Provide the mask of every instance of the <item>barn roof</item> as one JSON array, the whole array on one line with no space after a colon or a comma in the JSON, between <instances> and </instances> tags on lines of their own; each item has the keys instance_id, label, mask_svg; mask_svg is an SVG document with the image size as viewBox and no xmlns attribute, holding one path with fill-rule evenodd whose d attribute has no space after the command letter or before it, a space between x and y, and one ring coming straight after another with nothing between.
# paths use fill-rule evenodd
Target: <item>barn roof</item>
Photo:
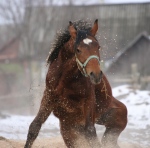
<instances>
[{"instance_id":1,"label":"barn roof","mask_svg":"<svg viewBox=\"0 0 150 148\"><path fill-rule=\"evenodd\" d=\"M14 59L19 58L16 56L18 56L16 51L18 51L19 43L18 41L19 37L20 36L17 36L13 38L5 44L4 44L2 48L0 48L0 61L5 61Z\"/></svg>"},{"instance_id":2,"label":"barn roof","mask_svg":"<svg viewBox=\"0 0 150 148\"><path fill-rule=\"evenodd\" d=\"M7 50L9 46L15 42L18 38L18 36L13 38L8 42L1 48L0 49L0 53L1 53L5 50Z\"/></svg>"},{"instance_id":3,"label":"barn roof","mask_svg":"<svg viewBox=\"0 0 150 148\"><path fill-rule=\"evenodd\" d=\"M14 31L13 27L14 29L14 25L10 24L6 24L8 25L4 24L6 25L2 24L4 25L0 24L0 35L1 33L0 40L0 50L7 44L10 42L12 41L10 40L13 40L17 35L16 31Z\"/></svg>"},{"instance_id":4,"label":"barn roof","mask_svg":"<svg viewBox=\"0 0 150 148\"><path fill-rule=\"evenodd\" d=\"M149 41L150 43L150 37L147 32L143 32L139 34L130 42L130 43L116 54L113 58L113 59L108 60L106 63L106 71L115 63L119 60L124 53L128 51L126 50L128 50L133 46L143 37L144 37L144 39Z\"/></svg>"}]
</instances>

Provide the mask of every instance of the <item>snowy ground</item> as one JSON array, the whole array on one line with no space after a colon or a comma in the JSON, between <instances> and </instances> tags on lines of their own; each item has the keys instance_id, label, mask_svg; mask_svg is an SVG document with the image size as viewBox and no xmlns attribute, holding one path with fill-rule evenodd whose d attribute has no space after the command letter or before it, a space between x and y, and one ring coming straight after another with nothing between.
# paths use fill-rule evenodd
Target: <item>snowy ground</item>
<instances>
[{"instance_id":1,"label":"snowy ground","mask_svg":"<svg viewBox=\"0 0 150 148\"><path fill-rule=\"evenodd\" d=\"M142 91L138 90L134 91L127 85L122 85L124 86L120 86L113 89L113 95L116 97L127 106L128 110L128 124L126 128L122 134L120 138L121 141L125 141L135 143L140 145L143 147L150 148L150 91ZM26 116L12 115L8 114L7 118L4 118L4 119L0 117L0 136L2 136L9 139L26 139L26 137L29 125L33 119L35 117L33 116ZM59 128L59 121L52 115L51 115L46 122L42 127L39 137L52 137L60 135ZM101 136L105 129L101 126L96 126L98 135Z\"/></svg>"},{"instance_id":2,"label":"snowy ground","mask_svg":"<svg viewBox=\"0 0 150 148\"><path fill-rule=\"evenodd\" d=\"M148 148L150 148L150 91L142 91L138 90L134 91L127 85L123 85L125 86L120 86L113 89L113 94L116 98L120 98L120 101L124 103L127 107L128 111L128 123L126 128L124 132L121 137L123 139L130 142L139 144L143 147L145 146Z\"/></svg>"}]
</instances>

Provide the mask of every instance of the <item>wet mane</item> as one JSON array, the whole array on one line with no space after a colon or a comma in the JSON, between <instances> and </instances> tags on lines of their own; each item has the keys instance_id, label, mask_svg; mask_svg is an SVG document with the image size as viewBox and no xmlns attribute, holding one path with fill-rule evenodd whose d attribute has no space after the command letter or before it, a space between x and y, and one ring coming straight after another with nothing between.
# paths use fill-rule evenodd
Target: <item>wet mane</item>
<instances>
[{"instance_id":1,"label":"wet mane","mask_svg":"<svg viewBox=\"0 0 150 148\"><path fill-rule=\"evenodd\" d=\"M48 54L47 63L51 63L56 59L57 59L59 52L65 43L69 41L70 37L71 37L69 32L67 28L65 29L64 30L59 32L58 34L57 32L56 38L54 42L51 50L49 56ZM88 31L91 29L92 24L93 23L82 20L77 21L73 22L74 27L78 30L82 30L87 32Z\"/></svg>"}]
</instances>

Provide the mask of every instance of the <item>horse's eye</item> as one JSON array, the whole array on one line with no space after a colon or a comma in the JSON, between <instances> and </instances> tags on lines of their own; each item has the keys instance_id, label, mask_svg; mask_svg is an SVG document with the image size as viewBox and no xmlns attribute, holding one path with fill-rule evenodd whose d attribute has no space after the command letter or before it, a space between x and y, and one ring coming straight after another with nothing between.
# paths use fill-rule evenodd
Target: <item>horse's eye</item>
<instances>
[{"instance_id":1,"label":"horse's eye","mask_svg":"<svg viewBox=\"0 0 150 148\"><path fill-rule=\"evenodd\" d=\"M78 53L82 52L78 49L76 49L77 53Z\"/></svg>"},{"instance_id":2,"label":"horse's eye","mask_svg":"<svg viewBox=\"0 0 150 148\"><path fill-rule=\"evenodd\" d=\"M101 50L101 46L99 46L99 50Z\"/></svg>"}]
</instances>

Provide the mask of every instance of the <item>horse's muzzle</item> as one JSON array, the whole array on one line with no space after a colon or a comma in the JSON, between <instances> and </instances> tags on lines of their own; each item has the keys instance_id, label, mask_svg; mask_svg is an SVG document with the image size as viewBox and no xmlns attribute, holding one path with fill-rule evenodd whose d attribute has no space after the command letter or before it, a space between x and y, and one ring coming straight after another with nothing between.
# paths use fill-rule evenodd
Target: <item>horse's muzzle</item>
<instances>
[{"instance_id":1,"label":"horse's muzzle","mask_svg":"<svg viewBox=\"0 0 150 148\"><path fill-rule=\"evenodd\" d=\"M96 74L92 72L91 72L89 76L92 83L95 84L99 84L101 81L103 74L101 70L100 73Z\"/></svg>"}]
</instances>

